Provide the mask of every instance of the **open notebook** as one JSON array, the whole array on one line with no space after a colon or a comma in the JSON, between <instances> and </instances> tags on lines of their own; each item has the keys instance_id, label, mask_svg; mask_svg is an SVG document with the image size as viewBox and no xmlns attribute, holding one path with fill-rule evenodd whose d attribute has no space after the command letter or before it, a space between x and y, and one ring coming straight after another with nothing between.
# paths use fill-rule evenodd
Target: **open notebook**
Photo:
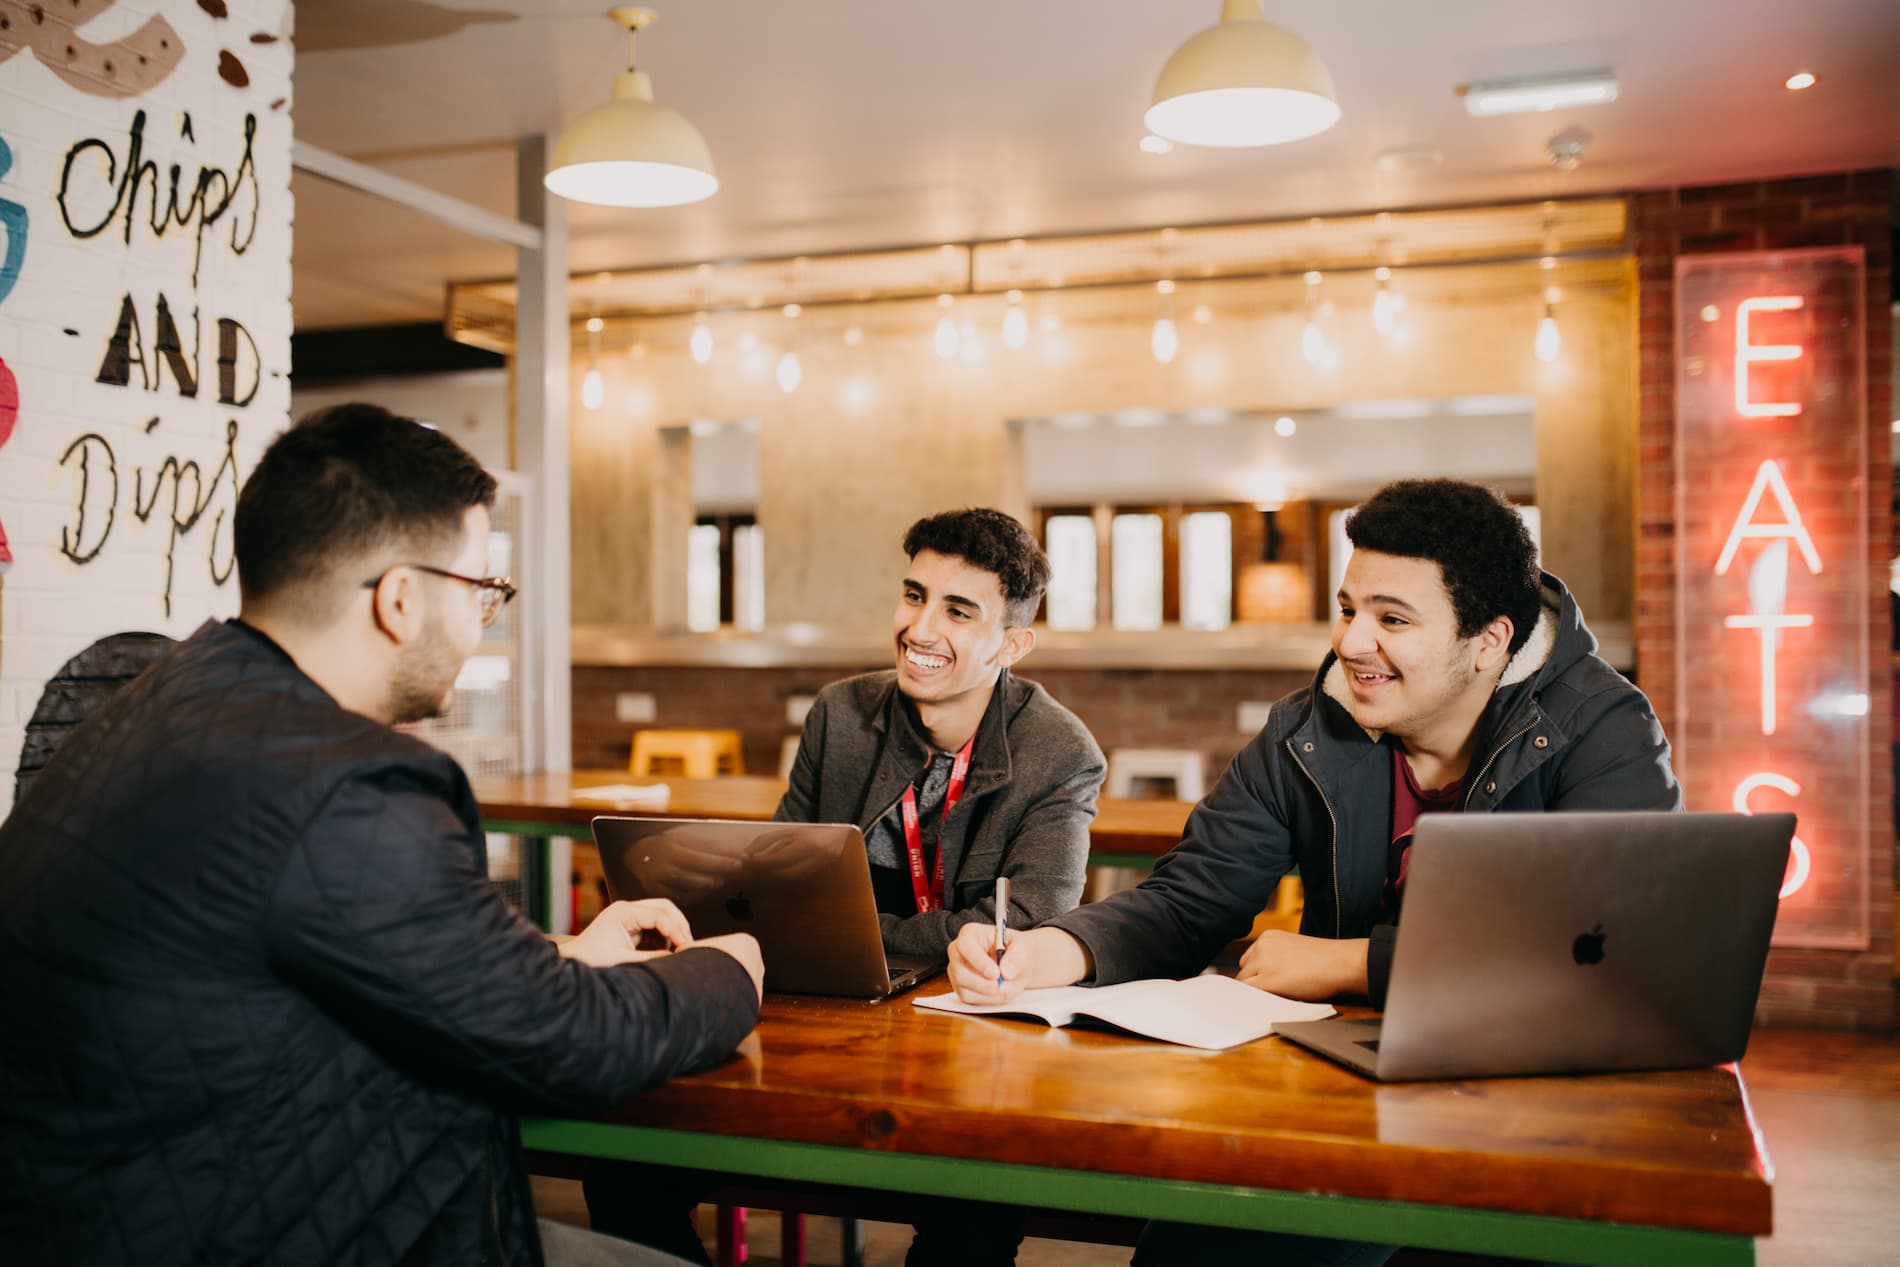
<instances>
[{"instance_id":1,"label":"open notebook","mask_svg":"<svg viewBox=\"0 0 1900 1267\"><path fill-rule=\"evenodd\" d=\"M1225 976L1210 974L1182 980L1145 979L1103 987L1073 987L1027 990L1013 1003L997 1005L967 1005L950 993L912 999L915 1006L962 1014L1034 1016L1056 1026L1068 1025L1079 1015L1096 1019L1136 1034L1208 1050L1219 1050L1256 1040L1270 1034L1275 1023L1322 1019L1336 1013L1329 1004L1299 1002L1262 991Z\"/></svg>"}]
</instances>

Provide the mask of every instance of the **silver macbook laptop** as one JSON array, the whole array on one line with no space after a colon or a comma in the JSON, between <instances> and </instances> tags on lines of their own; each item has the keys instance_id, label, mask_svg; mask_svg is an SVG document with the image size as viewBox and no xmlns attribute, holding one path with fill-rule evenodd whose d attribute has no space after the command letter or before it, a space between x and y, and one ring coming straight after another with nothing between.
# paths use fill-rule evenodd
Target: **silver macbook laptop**
<instances>
[{"instance_id":1,"label":"silver macbook laptop","mask_svg":"<svg viewBox=\"0 0 1900 1267\"><path fill-rule=\"evenodd\" d=\"M1710 1066L1742 1057L1746 1047L1795 824L1793 814L1591 813L1429 814L1417 822L1383 1020L1327 1020L1276 1025L1275 1032L1375 1079L1400 1080Z\"/></svg>"},{"instance_id":2,"label":"silver macbook laptop","mask_svg":"<svg viewBox=\"0 0 1900 1267\"><path fill-rule=\"evenodd\" d=\"M854 825L601 816L591 821L610 895L617 899L668 898L681 908L697 937L745 931L759 940L765 965L765 988L771 991L879 998L901 991L944 968L944 959L916 960L885 956L863 837Z\"/></svg>"}]
</instances>

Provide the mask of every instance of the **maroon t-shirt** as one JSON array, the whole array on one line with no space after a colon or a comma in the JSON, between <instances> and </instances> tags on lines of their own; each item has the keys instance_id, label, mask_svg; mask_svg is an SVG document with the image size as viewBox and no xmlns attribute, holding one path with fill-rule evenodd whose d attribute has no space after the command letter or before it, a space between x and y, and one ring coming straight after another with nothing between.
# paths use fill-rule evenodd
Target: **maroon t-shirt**
<instances>
[{"instance_id":1,"label":"maroon t-shirt","mask_svg":"<svg viewBox=\"0 0 1900 1267\"><path fill-rule=\"evenodd\" d=\"M1393 747L1393 809L1387 871L1382 897L1382 921L1395 923L1400 909L1415 824L1423 813L1454 812L1463 782L1462 778L1442 789L1420 789L1402 748L1395 743Z\"/></svg>"}]
</instances>

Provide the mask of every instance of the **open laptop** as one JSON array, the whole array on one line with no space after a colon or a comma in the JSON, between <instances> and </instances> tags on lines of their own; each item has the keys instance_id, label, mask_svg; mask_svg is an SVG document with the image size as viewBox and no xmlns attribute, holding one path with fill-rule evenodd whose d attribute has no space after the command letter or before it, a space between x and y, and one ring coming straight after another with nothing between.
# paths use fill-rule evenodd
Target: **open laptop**
<instances>
[{"instance_id":1,"label":"open laptop","mask_svg":"<svg viewBox=\"0 0 1900 1267\"><path fill-rule=\"evenodd\" d=\"M1746 1048L1795 824L1792 814L1577 813L1427 815L1417 822L1383 1020L1336 1019L1275 1025L1275 1033L1380 1081L1709 1066L1741 1058Z\"/></svg>"},{"instance_id":2,"label":"open laptop","mask_svg":"<svg viewBox=\"0 0 1900 1267\"><path fill-rule=\"evenodd\" d=\"M591 820L609 892L616 899L668 898L681 908L697 937L747 931L759 940L765 965L766 990L880 999L912 986L943 968L944 961L885 956L863 836L855 825L603 816Z\"/></svg>"}]
</instances>

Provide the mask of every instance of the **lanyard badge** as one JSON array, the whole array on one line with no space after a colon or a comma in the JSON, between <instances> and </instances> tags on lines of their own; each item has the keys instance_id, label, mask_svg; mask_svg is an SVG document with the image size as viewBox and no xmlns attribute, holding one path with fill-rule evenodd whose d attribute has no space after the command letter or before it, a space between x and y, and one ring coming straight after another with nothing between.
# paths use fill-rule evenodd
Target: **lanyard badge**
<instances>
[{"instance_id":1,"label":"lanyard badge","mask_svg":"<svg viewBox=\"0 0 1900 1267\"><path fill-rule=\"evenodd\" d=\"M912 883L918 914L926 913L943 906L944 880L941 821L945 821L962 795L971 759L975 736L973 734L955 758L940 821L939 840L934 866L927 880L915 785L907 786L901 802L901 815L909 859Z\"/></svg>"}]
</instances>

